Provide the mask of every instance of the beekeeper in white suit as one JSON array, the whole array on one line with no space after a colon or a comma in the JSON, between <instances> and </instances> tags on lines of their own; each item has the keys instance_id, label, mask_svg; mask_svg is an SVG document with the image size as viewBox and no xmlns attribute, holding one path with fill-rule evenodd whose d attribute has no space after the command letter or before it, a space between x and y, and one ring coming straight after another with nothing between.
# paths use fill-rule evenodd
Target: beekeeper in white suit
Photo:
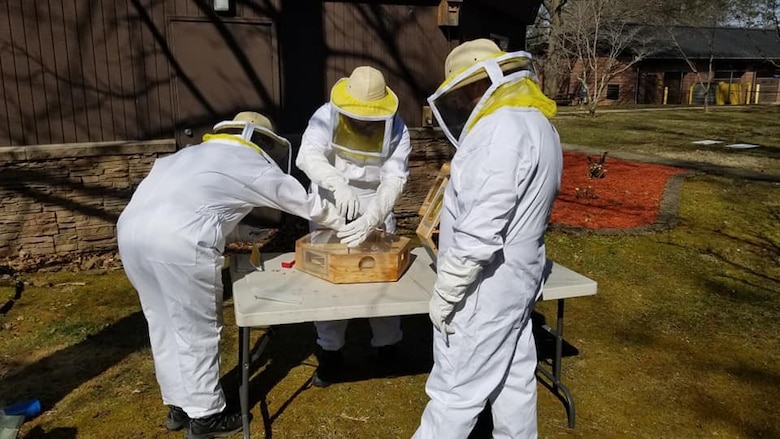
<instances>
[{"instance_id":1,"label":"beekeeper in white suit","mask_svg":"<svg viewBox=\"0 0 780 439\"><path fill-rule=\"evenodd\" d=\"M117 227L119 249L126 274L137 291L147 320L156 374L164 404L170 406L167 426L171 431L189 427L188 439L207 438L240 430L242 425L241 414L225 412L226 402L220 385L219 348L223 286L221 276L225 238L254 207L269 207L312 220L324 226L337 228L345 223L333 205L308 194L300 183L281 169L267 153L272 148L289 148L289 142L275 134L269 120L256 112L241 112L232 120L214 126L214 134L204 136L203 143L185 148L172 155L157 160L148 176L141 182L119 219Z\"/></svg>"},{"instance_id":2,"label":"beekeeper in white suit","mask_svg":"<svg viewBox=\"0 0 780 439\"><path fill-rule=\"evenodd\" d=\"M435 116L447 137L457 149L451 163L451 177L445 192L441 217L437 277L428 312L434 326L434 365L425 387L430 399L414 438L467 438L487 402L491 405L495 438L533 438L537 436L535 371L537 360L530 319L535 303L540 298L545 257L544 235L553 203L558 193L562 168L562 152L557 132L549 120L556 113L556 104L543 95L532 71L530 55L523 52L503 53L491 40L481 39L464 43L452 50L445 62L446 80L428 100Z\"/></svg>"},{"instance_id":3,"label":"beekeeper in white suit","mask_svg":"<svg viewBox=\"0 0 780 439\"><path fill-rule=\"evenodd\" d=\"M386 84L381 72L369 66L362 66L354 69L350 77L341 79L332 87L330 101L319 108L311 118L302 137L302 142L295 164L311 179L311 192L335 203L348 223L337 235L350 247L358 246L375 230L382 228L389 233L395 233L394 205L401 193L408 176L408 158L411 148L408 130L397 112L399 100ZM314 385L322 387L339 380L342 359L340 351L344 344L347 321L315 322L318 335L317 343L323 349L318 354L320 364L313 381ZM402 338L399 317L369 319L373 334L371 343L378 351L380 364L388 365L392 362L396 345Z\"/></svg>"}]
</instances>

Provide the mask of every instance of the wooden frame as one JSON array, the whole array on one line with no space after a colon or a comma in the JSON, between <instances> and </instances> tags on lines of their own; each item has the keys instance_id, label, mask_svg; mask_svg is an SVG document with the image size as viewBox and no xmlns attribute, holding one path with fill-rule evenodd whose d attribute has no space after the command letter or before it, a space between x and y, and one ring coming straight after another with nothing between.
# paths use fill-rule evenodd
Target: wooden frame
<instances>
[{"instance_id":1,"label":"wooden frame","mask_svg":"<svg viewBox=\"0 0 780 439\"><path fill-rule=\"evenodd\" d=\"M416 233L421 242L434 257L438 254L438 228L440 220L441 209L443 204L443 197L449 180L450 172L450 163L446 162L442 166L433 184L429 190L418 212L421 217Z\"/></svg>"}]
</instances>

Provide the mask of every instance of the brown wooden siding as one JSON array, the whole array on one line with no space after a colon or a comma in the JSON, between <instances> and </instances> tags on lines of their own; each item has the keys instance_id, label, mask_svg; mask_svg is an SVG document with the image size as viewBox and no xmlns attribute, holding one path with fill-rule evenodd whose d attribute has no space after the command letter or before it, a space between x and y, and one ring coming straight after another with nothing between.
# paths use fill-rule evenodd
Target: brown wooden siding
<instances>
[{"instance_id":1,"label":"brown wooden siding","mask_svg":"<svg viewBox=\"0 0 780 439\"><path fill-rule=\"evenodd\" d=\"M8 0L0 9L0 146L9 146L170 138L176 136L176 97L172 79L186 75L178 64L171 43L171 20L175 18L198 18L214 22L222 20L211 10L211 0L64 0L57 2ZM437 24L436 1L409 0L408 4L385 4L321 1L237 0L231 19L250 20L262 19L273 22L278 44L274 58L280 73L279 84L270 85L280 90L281 98L274 115L283 132L300 132L316 107L326 101L331 85L361 63L373 65L385 72L389 86L400 96L402 116L410 126L419 126L425 98L442 80L443 60L452 45ZM202 118L216 121L225 114L204 114ZM201 85L188 85L195 90Z\"/></svg>"},{"instance_id":2,"label":"brown wooden siding","mask_svg":"<svg viewBox=\"0 0 780 439\"><path fill-rule=\"evenodd\" d=\"M325 82L326 95L321 100L327 99L330 88L338 79L348 76L355 67L362 65L372 65L384 73L388 85L400 98L400 114L409 126L419 126L421 121L421 110L426 98L442 82L444 60L450 48L449 43L436 25L437 11L435 7L419 7L404 5L372 5L345 3L325 3L324 14L325 40L327 56Z\"/></svg>"},{"instance_id":3,"label":"brown wooden siding","mask_svg":"<svg viewBox=\"0 0 780 439\"><path fill-rule=\"evenodd\" d=\"M9 0L0 10L0 42L2 61L0 68L0 88L4 104L0 121L0 145L49 144L138 139L169 136L171 121L168 63L164 55L166 6L162 1L114 0L43 2Z\"/></svg>"}]
</instances>

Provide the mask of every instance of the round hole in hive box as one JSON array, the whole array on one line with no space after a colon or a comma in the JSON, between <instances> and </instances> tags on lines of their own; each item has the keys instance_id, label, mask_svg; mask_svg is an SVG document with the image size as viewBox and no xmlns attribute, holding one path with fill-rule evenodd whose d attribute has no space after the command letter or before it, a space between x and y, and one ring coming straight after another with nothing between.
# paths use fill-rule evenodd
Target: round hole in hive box
<instances>
[{"instance_id":1,"label":"round hole in hive box","mask_svg":"<svg viewBox=\"0 0 780 439\"><path fill-rule=\"evenodd\" d=\"M375 267L375 261L373 257L367 256L362 258L359 262L359 268L362 270L371 269Z\"/></svg>"}]
</instances>

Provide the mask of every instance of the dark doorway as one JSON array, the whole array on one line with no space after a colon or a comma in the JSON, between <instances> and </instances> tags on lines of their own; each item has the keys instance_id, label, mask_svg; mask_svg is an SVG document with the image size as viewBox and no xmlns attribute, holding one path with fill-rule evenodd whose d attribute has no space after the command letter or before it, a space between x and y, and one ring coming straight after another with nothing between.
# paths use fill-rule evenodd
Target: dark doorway
<instances>
[{"instance_id":1,"label":"dark doorway","mask_svg":"<svg viewBox=\"0 0 780 439\"><path fill-rule=\"evenodd\" d=\"M654 73L642 73L640 76L640 86L639 90L638 103L656 105L661 103L659 96L662 92L662 90L658 83L659 76Z\"/></svg>"},{"instance_id":2,"label":"dark doorway","mask_svg":"<svg viewBox=\"0 0 780 439\"><path fill-rule=\"evenodd\" d=\"M682 72L665 72L664 75L663 84L667 91L667 95L666 104L671 105L678 105L682 104Z\"/></svg>"}]
</instances>

